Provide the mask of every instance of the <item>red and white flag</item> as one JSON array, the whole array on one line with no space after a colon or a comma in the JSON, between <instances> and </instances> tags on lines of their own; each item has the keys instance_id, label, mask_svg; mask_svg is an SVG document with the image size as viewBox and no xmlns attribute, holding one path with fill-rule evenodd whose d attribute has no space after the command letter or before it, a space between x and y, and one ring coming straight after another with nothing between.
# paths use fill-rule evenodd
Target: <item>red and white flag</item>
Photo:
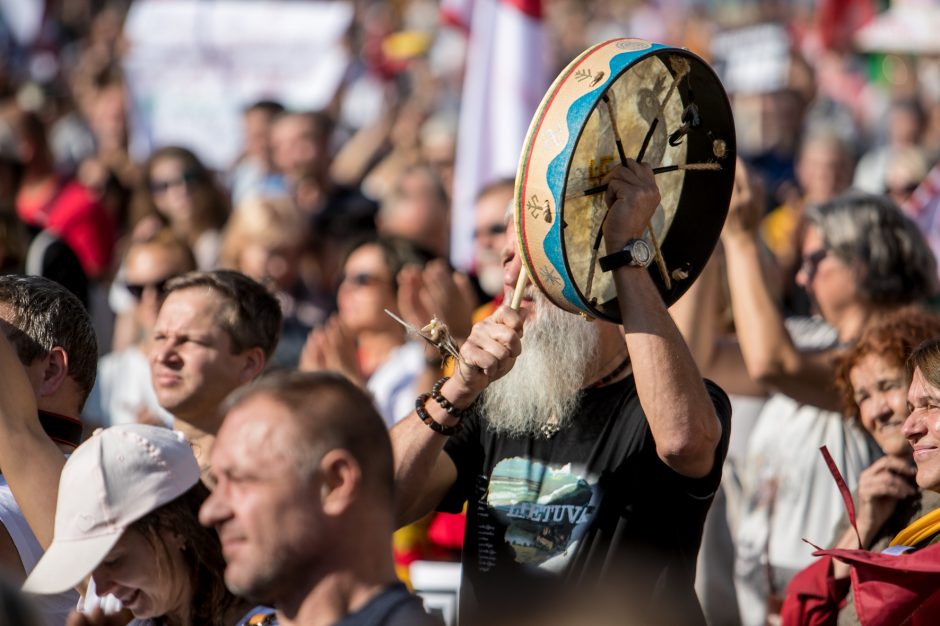
<instances>
[{"instance_id":1,"label":"red and white flag","mask_svg":"<svg viewBox=\"0 0 940 626\"><path fill-rule=\"evenodd\" d=\"M459 269L470 269L473 261L474 202L479 189L496 180L515 176L523 143L532 117L549 85L547 50L541 0L443 0L441 10L445 22L469 30L468 54L461 105L456 155L452 217L451 262Z\"/></svg>"}]
</instances>

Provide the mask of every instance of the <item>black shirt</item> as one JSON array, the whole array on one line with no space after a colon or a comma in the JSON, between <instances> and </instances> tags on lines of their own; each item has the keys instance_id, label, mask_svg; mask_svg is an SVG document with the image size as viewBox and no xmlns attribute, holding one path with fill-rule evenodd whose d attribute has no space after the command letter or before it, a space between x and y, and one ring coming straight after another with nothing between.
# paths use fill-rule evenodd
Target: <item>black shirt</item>
<instances>
[{"instance_id":1,"label":"black shirt","mask_svg":"<svg viewBox=\"0 0 940 626\"><path fill-rule=\"evenodd\" d=\"M467 416L463 429L444 446L458 470L458 479L438 508L455 512L468 502L468 520L464 544L460 612L461 621L486 619L491 612L504 617L513 609L528 613L528 607L564 593L621 581L625 609L663 623L705 623L693 587L696 559L706 514L719 483L730 432L730 403L722 390L709 381L705 382L723 429L712 472L702 479L692 479L679 475L661 461L636 392L632 375L617 383L585 391L572 425L547 439L497 437L476 415Z\"/></svg>"},{"instance_id":2,"label":"black shirt","mask_svg":"<svg viewBox=\"0 0 940 626\"><path fill-rule=\"evenodd\" d=\"M346 616L333 626L442 626L442 622L438 619L427 614L424 609L420 599L409 592L403 583L395 583L390 585L374 597L357 612Z\"/></svg>"}]
</instances>

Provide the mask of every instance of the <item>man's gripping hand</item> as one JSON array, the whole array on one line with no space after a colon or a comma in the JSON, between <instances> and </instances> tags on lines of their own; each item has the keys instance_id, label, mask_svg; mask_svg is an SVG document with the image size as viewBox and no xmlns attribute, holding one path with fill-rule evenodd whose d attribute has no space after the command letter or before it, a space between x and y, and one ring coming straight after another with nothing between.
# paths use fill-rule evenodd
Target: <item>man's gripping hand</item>
<instances>
[{"instance_id":1,"label":"man's gripping hand","mask_svg":"<svg viewBox=\"0 0 940 626\"><path fill-rule=\"evenodd\" d=\"M605 177L608 186L605 195L605 200L609 210L603 229L608 253L619 252L630 239L641 238L660 202L661 197L652 170L649 165L628 159L626 165L617 165Z\"/></svg>"}]
</instances>

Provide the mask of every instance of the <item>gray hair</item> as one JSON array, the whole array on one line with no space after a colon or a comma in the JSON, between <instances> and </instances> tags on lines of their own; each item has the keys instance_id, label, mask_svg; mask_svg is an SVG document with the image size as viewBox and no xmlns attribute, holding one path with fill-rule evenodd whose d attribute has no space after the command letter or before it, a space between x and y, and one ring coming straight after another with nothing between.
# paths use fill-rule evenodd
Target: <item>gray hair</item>
<instances>
[{"instance_id":1,"label":"gray hair","mask_svg":"<svg viewBox=\"0 0 940 626\"><path fill-rule=\"evenodd\" d=\"M97 338L88 313L78 298L64 287L53 281L39 276L3 275L0 279L0 304L9 308L9 324L14 328L5 330L21 362L28 366L39 358L46 357L55 346L63 347L68 357L68 374L79 386L83 404L93 388L96 376L98 349Z\"/></svg>"},{"instance_id":2,"label":"gray hair","mask_svg":"<svg viewBox=\"0 0 940 626\"><path fill-rule=\"evenodd\" d=\"M932 295L936 289L936 261L923 235L915 223L907 217L887 197L850 192L822 205L808 209L807 216L809 222L819 228L826 248L847 264L860 266L864 272L858 285L863 298L873 306L898 306L913 303Z\"/></svg>"}]
</instances>

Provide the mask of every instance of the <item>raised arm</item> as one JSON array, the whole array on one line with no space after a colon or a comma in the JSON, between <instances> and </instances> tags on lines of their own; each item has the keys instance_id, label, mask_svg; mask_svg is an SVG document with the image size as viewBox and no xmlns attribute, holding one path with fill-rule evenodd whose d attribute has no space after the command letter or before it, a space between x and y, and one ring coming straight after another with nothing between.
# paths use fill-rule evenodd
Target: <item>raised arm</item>
<instances>
[{"instance_id":1,"label":"raised arm","mask_svg":"<svg viewBox=\"0 0 940 626\"><path fill-rule=\"evenodd\" d=\"M750 179L744 167L740 165L735 183L735 191L722 237L727 264L727 270L733 311L739 343L748 372L754 380L781 391L798 401L826 409L839 410L839 399L834 387L827 382L833 380L832 355L830 351L802 351L795 346L784 324L783 316L768 286L765 274L761 271L762 259L758 231L760 214L756 198L752 191Z\"/></svg>"},{"instance_id":2,"label":"raised arm","mask_svg":"<svg viewBox=\"0 0 940 626\"><path fill-rule=\"evenodd\" d=\"M420 518L432 510L441 500L457 479L457 470L450 458L443 450L447 437L432 430L413 413L394 426L390 432L395 460L395 477L397 494L396 523L400 526ZM476 324L460 349L461 361L456 366L454 375L443 385L440 394L460 410L469 407L488 385L508 372L521 350L522 315L503 306L491 316ZM444 426L454 426L458 422L432 399L425 406L428 413L435 422Z\"/></svg>"},{"instance_id":3,"label":"raised arm","mask_svg":"<svg viewBox=\"0 0 940 626\"><path fill-rule=\"evenodd\" d=\"M702 375L715 382L728 393L751 396L765 396L767 392L765 387L752 379L748 373L736 337L727 331L722 321L723 313L729 304L721 283L725 274L723 252L719 246L695 282L669 310L673 319L689 348Z\"/></svg>"},{"instance_id":4,"label":"raised arm","mask_svg":"<svg viewBox=\"0 0 940 626\"><path fill-rule=\"evenodd\" d=\"M64 455L45 433L39 422L37 404L27 373L6 335L11 329L6 328L0 334L0 432L0 470L7 481L19 506L40 544L46 549L52 541L59 477L65 462Z\"/></svg>"},{"instance_id":5,"label":"raised arm","mask_svg":"<svg viewBox=\"0 0 940 626\"><path fill-rule=\"evenodd\" d=\"M688 348L667 310L645 267L623 266L612 270L619 301L627 347L632 361L638 396L647 418L659 457L677 473L694 478L706 476L713 469L716 447L721 435L721 428L710 397ZM604 226L604 233L608 254L620 251L630 240L641 238L652 215L661 200L650 166L630 160L627 165L615 168L608 177L607 203L610 210Z\"/></svg>"}]
</instances>

